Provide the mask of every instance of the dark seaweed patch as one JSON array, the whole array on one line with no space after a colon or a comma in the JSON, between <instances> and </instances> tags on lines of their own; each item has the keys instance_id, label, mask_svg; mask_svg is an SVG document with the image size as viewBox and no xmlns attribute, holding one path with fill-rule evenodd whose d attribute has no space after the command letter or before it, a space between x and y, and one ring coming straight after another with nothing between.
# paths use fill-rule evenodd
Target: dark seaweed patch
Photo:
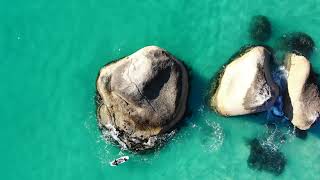
<instances>
[{"instance_id":1,"label":"dark seaweed patch","mask_svg":"<svg viewBox=\"0 0 320 180\"><path fill-rule=\"evenodd\" d=\"M283 173L287 161L283 153L276 149L272 149L271 147L264 145L256 138L255 138L249 142L250 147L250 154L247 163L250 168L255 169L261 171L266 171L271 173L275 175L279 175Z\"/></svg>"},{"instance_id":2,"label":"dark seaweed patch","mask_svg":"<svg viewBox=\"0 0 320 180\"><path fill-rule=\"evenodd\" d=\"M260 15L256 15L258 16L253 16L250 23L249 32L252 39L259 42L263 42L268 40L271 36L272 31L271 24L269 20L266 16Z\"/></svg>"}]
</instances>

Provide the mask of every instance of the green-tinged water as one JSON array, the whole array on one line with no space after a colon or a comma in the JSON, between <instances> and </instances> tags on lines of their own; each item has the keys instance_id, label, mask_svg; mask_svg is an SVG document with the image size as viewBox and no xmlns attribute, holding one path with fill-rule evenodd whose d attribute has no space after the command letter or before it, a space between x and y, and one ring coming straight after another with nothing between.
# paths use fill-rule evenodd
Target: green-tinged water
<instances>
[{"instance_id":1,"label":"green-tinged water","mask_svg":"<svg viewBox=\"0 0 320 180\"><path fill-rule=\"evenodd\" d=\"M274 45L276 38L287 32L296 31L306 32L313 37L316 45L320 45L320 0L258 0L254 1L236 0L139 0L108 0L102 1L88 0L55 1L43 0L26 1L18 0L0 0L0 79L1 83L0 98L1 102L0 151L0 179L6 180L27 179L33 180L94 179L104 180L173 179L287 179L320 179L320 126L312 128L306 140L297 138L286 128L279 128L287 137L286 142L279 147L288 161L283 172L279 177L267 172L250 169L247 164L250 148L247 141L256 137L263 137L266 130L265 114L230 118L223 118L208 110L204 102L204 96L211 78L235 51L250 41L247 31L250 19L253 15L262 14L269 17L273 26L273 33L268 45ZM146 45L157 45L166 49L191 67L192 71L190 110L194 111L192 117L188 118L172 140L161 149L151 154L139 155L120 150L102 139L96 123L94 99L95 91L95 81L99 68L108 62L130 54ZM115 168L109 166L108 162L122 155L130 155L130 161ZM320 53L316 48L311 61L316 71L320 73Z\"/></svg>"}]
</instances>

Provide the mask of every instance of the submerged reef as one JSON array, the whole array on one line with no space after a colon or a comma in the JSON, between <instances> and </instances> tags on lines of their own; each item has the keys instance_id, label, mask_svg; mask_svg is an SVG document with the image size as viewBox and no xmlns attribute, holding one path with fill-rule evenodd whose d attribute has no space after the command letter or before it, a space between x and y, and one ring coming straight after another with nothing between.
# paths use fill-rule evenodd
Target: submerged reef
<instances>
[{"instance_id":1,"label":"submerged reef","mask_svg":"<svg viewBox=\"0 0 320 180\"><path fill-rule=\"evenodd\" d=\"M268 40L271 36L272 31L272 27L270 22L268 18L265 16L261 15L257 15L252 17L249 28L250 37L254 40L259 42L263 42Z\"/></svg>"},{"instance_id":2,"label":"submerged reef","mask_svg":"<svg viewBox=\"0 0 320 180\"><path fill-rule=\"evenodd\" d=\"M256 138L254 138L249 142L250 148L250 154L247 161L249 167L253 169L259 170L263 170L274 174L276 175L280 175L284 171L287 161L283 153L281 152L276 148L271 148L273 147L269 145L265 143L264 143Z\"/></svg>"}]
</instances>

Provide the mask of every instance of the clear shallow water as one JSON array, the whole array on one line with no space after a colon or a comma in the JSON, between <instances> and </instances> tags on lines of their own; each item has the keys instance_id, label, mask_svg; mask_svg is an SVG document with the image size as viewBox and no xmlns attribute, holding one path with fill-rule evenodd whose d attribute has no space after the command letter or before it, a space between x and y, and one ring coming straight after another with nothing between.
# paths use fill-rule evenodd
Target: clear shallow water
<instances>
[{"instance_id":1,"label":"clear shallow water","mask_svg":"<svg viewBox=\"0 0 320 180\"><path fill-rule=\"evenodd\" d=\"M319 126L312 129L305 141L290 135L285 144L280 147L288 161L283 174L277 177L271 174L250 169L247 165L247 160L250 150L247 144L248 139L263 136L266 130L265 115L239 117L226 119L218 116L204 106L203 97L211 77L231 55L243 45L250 42L247 30L251 16L258 14L268 15L273 25L273 35L268 44L275 45L275 39L288 31L302 31L311 35L316 43L320 44L320 35L318 30L320 23L320 9L318 0L301 1L297 0L284 1L272 0L268 1L258 0L254 2L225 0L220 1L206 0L174 1L170 0L160 1L119 1L113 0L103 1L56 1L38 0L30 2L14 0L10 1L1 0L0 5L0 79L2 83L0 94L1 103L0 110L2 121L0 135L1 179L142 179L262 179L320 179L320 130ZM179 58L185 61L192 69L193 78L190 105L194 115L187 120L171 141L159 151L145 155L136 155L122 151L101 139L96 123L94 102L95 80L99 68L106 63L129 54L144 46L152 44L163 47ZM123 154L128 154L131 158L129 162L116 168L111 168L107 162ZM315 71L320 72L320 60L318 49L311 58Z\"/></svg>"}]
</instances>

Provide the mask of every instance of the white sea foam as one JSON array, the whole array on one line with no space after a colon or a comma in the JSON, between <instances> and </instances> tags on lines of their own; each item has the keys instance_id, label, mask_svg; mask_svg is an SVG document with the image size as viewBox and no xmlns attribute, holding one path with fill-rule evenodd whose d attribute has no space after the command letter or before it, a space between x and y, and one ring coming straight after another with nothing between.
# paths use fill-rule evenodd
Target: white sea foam
<instances>
[{"instance_id":1,"label":"white sea foam","mask_svg":"<svg viewBox=\"0 0 320 180\"><path fill-rule=\"evenodd\" d=\"M272 77L275 83L279 86L281 90L286 87L282 86L285 84L283 83L286 83L288 76L288 72L285 67L286 66L279 66L276 70L272 72Z\"/></svg>"},{"instance_id":2,"label":"white sea foam","mask_svg":"<svg viewBox=\"0 0 320 180\"><path fill-rule=\"evenodd\" d=\"M286 87L288 75L288 71L285 68L285 66L280 66L273 72L272 73L272 77L274 81L278 86L280 89L280 93L284 91ZM283 111L283 97L280 95L276 100L276 101L273 107L271 107L268 111L267 119L271 119L273 115L274 116L286 118Z\"/></svg>"},{"instance_id":3,"label":"white sea foam","mask_svg":"<svg viewBox=\"0 0 320 180\"><path fill-rule=\"evenodd\" d=\"M206 123L211 130L210 129L211 133L208 136L208 138L205 143L204 146L206 150L206 151L211 152L217 151L223 144L224 140L224 134L223 129L220 125L220 124L214 121L206 120Z\"/></svg>"},{"instance_id":4,"label":"white sea foam","mask_svg":"<svg viewBox=\"0 0 320 180\"><path fill-rule=\"evenodd\" d=\"M262 141L262 146L263 146L273 151L277 151L280 147L280 145L277 141L277 140L279 133L277 127L276 127L266 139Z\"/></svg>"},{"instance_id":5,"label":"white sea foam","mask_svg":"<svg viewBox=\"0 0 320 180\"><path fill-rule=\"evenodd\" d=\"M122 150L126 150L128 149L126 145L119 137L119 133L113 125L109 124L108 123L105 127L107 128L107 130L103 130L102 132L105 138L107 138L111 137L115 140L117 141L120 146Z\"/></svg>"}]
</instances>

